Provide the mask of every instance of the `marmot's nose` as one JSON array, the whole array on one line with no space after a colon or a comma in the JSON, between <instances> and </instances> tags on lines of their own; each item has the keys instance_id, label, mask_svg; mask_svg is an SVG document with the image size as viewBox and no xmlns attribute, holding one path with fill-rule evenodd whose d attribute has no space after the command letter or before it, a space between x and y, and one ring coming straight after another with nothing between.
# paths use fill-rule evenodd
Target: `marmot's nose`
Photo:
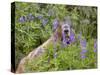
<instances>
[{"instance_id":1,"label":"marmot's nose","mask_svg":"<svg viewBox=\"0 0 100 75\"><path fill-rule=\"evenodd\" d=\"M69 31L68 30L64 30L64 33L68 33Z\"/></svg>"}]
</instances>

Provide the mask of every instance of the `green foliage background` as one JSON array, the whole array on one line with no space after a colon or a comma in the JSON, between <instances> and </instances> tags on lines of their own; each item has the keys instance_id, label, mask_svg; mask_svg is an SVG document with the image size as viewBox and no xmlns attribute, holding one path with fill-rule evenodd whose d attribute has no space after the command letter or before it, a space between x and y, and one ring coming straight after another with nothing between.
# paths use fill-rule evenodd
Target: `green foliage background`
<instances>
[{"instance_id":1,"label":"green foliage background","mask_svg":"<svg viewBox=\"0 0 100 75\"><path fill-rule=\"evenodd\" d=\"M93 52L94 48L93 49L94 39L97 39L97 9L96 7L80 6L65 5L51 4L32 3L18 2L16 2L15 13L15 36L16 60L16 67L21 59L25 56L31 51L35 48L42 44L44 42L50 37L53 32L52 31L52 25L55 18L60 18L58 19L62 20L66 17L70 17L72 22L72 27L75 31L76 38L81 31L82 33L82 37L86 38L87 42L87 51L88 49L87 55L86 53L87 58L83 60L80 57L80 50L81 52L79 41L76 41L76 43L65 48L61 48L59 44L58 43L57 52L57 59L54 59L53 56L53 47L51 44L49 48L47 49L51 52L50 53L46 52L44 55L29 62L27 62L25 72L34 72L47 71L66 70L77 69L81 69L96 68L97 66L96 62L97 60L96 53ZM28 20L23 23L19 22L19 18L22 16L29 16L27 15L31 13L35 18L33 19L35 20L29 21ZM42 26L42 21L43 19L47 19L48 21L46 25L44 26ZM41 19L36 18L39 16L43 16L43 18ZM50 58L50 62L48 64L48 58ZM49 11L51 11L51 14L48 14ZM77 38L76 40L78 40Z\"/></svg>"}]
</instances>

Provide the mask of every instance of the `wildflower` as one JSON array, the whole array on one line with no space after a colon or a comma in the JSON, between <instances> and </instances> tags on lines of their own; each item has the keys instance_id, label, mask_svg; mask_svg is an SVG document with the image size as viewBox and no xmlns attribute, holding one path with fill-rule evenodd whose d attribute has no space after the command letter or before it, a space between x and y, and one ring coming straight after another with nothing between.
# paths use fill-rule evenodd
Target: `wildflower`
<instances>
[{"instance_id":1,"label":"wildflower","mask_svg":"<svg viewBox=\"0 0 100 75\"><path fill-rule=\"evenodd\" d=\"M48 23L48 19L43 19L42 22L43 27L44 26Z\"/></svg>"},{"instance_id":2,"label":"wildflower","mask_svg":"<svg viewBox=\"0 0 100 75\"><path fill-rule=\"evenodd\" d=\"M27 17L29 21L30 21L34 20L34 16L30 13Z\"/></svg>"},{"instance_id":3,"label":"wildflower","mask_svg":"<svg viewBox=\"0 0 100 75\"><path fill-rule=\"evenodd\" d=\"M95 40L94 45L94 52L98 51L97 50L97 40Z\"/></svg>"},{"instance_id":4,"label":"wildflower","mask_svg":"<svg viewBox=\"0 0 100 75\"><path fill-rule=\"evenodd\" d=\"M73 31L71 29L70 40L72 42L76 41L75 40L75 35Z\"/></svg>"},{"instance_id":5,"label":"wildflower","mask_svg":"<svg viewBox=\"0 0 100 75\"><path fill-rule=\"evenodd\" d=\"M80 56L81 54L81 59L87 58L86 57L86 53L87 51L86 47L87 43L86 44L86 39L81 39L82 34L81 31L78 37L78 38L80 42L81 48Z\"/></svg>"},{"instance_id":6,"label":"wildflower","mask_svg":"<svg viewBox=\"0 0 100 75\"><path fill-rule=\"evenodd\" d=\"M80 51L81 57L83 60L86 56L85 55L87 51L86 46L87 42L86 44L86 39L82 40L81 38L80 42L81 48L81 53Z\"/></svg>"},{"instance_id":7,"label":"wildflower","mask_svg":"<svg viewBox=\"0 0 100 75\"><path fill-rule=\"evenodd\" d=\"M86 47L86 39L82 40L81 39L80 43L82 47Z\"/></svg>"},{"instance_id":8,"label":"wildflower","mask_svg":"<svg viewBox=\"0 0 100 75\"><path fill-rule=\"evenodd\" d=\"M19 22L24 23L26 21L26 17L25 16L22 16L19 18Z\"/></svg>"},{"instance_id":9,"label":"wildflower","mask_svg":"<svg viewBox=\"0 0 100 75\"><path fill-rule=\"evenodd\" d=\"M82 60L83 59L87 57L85 55L81 55Z\"/></svg>"},{"instance_id":10,"label":"wildflower","mask_svg":"<svg viewBox=\"0 0 100 75\"><path fill-rule=\"evenodd\" d=\"M58 24L59 24L57 19L54 19L53 24L53 31L55 31L58 26Z\"/></svg>"},{"instance_id":11,"label":"wildflower","mask_svg":"<svg viewBox=\"0 0 100 75\"><path fill-rule=\"evenodd\" d=\"M83 54L87 52L87 50L86 49L82 49L81 54Z\"/></svg>"},{"instance_id":12,"label":"wildflower","mask_svg":"<svg viewBox=\"0 0 100 75\"><path fill-rule=\"evenodd\" d=\"M42 19L43 17L44 16L40 15L36 17L39 19Z\"/></svg>"}]
</instances>

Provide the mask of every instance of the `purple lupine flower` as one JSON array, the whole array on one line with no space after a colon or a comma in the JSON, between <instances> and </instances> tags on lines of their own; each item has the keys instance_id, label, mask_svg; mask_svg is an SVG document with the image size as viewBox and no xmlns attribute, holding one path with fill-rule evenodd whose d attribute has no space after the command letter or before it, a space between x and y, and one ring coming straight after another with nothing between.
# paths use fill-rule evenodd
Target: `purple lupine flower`
<instances>
[{"instance_id":1,"label":"purple lupine flower","mask_svg":"<svg viewBox=\"0 0 100 75\"><path fill-rule=\"evenodd\" d=\"M95 50L94 48L94 52L97 52L96 48Z\"/></svg>"},{"instance_id":2,"label":"purple lupine flower","mask_svg":"<svg viewBox=\"0 0 100 75\"><path fill-rule=\"evenodd\" d=\"M86 55L85 55L87 51L87 50L82 48L80 54L81 55L81 59L87 58L86 57Z\"/></svg>"},{"instance_id":3,"label":"purple lupine flower","mask_svg":"<svg viewBox=\"0 0 100 75\"><path fill-rule=\"evenodd\" d=\"M30 13L27 17L29 21L35 20L34 19L35 17Z\"/></svg>"},{"instance_id":4,"label":"purple lupine flower","mask_svg":"<svg viewBox=\"0 0 100 75\"><path fill-rule=\"evenodd\" d=\"M84 46L85 48L86 46L86 39L82 40L81 39L80 43L83 49Z\"/></svg>"},{"instance_id":5,"label":"purple lupine flower","mask_svg":"<svg viewBox=\"0 0 100 75\"><path fill-rule=\"evenodd\" d=\"M75 41L75 35L73 31L71 29L70 37L70 41L73 42Z\"/></svg>"},{"instance_id":6,"label":"purple lupine flower","mask_svg":"<svg viewBox=\"0 0 100 75\"><path fill-rule=\"evenodd\" d=\"M53 24L53 31L55 31L57 29L58 25L59 24L57 19L54 19Z\"/></svg>"},{"instance_id":7,"label":"purple lupine flower","mask_svg":"<svg viewBox=\"0 0 100 75\"><path fill-rule=\"evenodd\" d=\"M86 49L81 49L83 50L80 52L85 53L88 51Z\"/></svg>"},{"instance_id":8,"label":"purple lupine flower","mask_svg":"<svg viewBox=\"0 0 100 75\"><path fill-rule=\"evenodd\" d=\"M97 50L97 40L95 40L94 45L94 52L98 51Z\"/></svg>"},{"instance_id":9,"label":"purple lupine flower","mask_svg":"<svg viewBox=\"0 0 100 75\"><path fill-rule=\"evenodd\" d=\"M81 59L83 59L87 57L85 55L81 55Z\"/></svg>"},{"instance_id":10,"label":"purple lupine flower","mask_svg":"<svg viewBox=\"0 0 100 75\"><path fill-rule=\"evenodd\" d=\"M43 17L44 16L40 15L36 17L39 19L42 19Z\"/></svg>"},{"instance_id":11,"label":"purple lupine flower","mask_svg":"<svg viewBox=\"0 0 100 75\"><path fill-rule=\"evenodd\" d=\"M86 55L85 55L87 51L86 46L87 42L86 44L86 39L82 40L81 38L80 42L81 48L81 53L80 51L81 57L82 59L86 58Z\"/></svg>"},{"instance_id":12,"label":"purple lupine flower","mask_svg":"<svg viewBox=\"0 0 100 75\"><path fill-rule=\"evenodd\" d=\"M43 19L42 22L43 27L44 26L48 23L48 19Z\"/></svg>"},{"instance_id":13,"label":"purple lupine flower","mask_svg":"<svg viewBox=\"0 0 100 75\"><path fill-rule=\"evenodd\" d=\"M26 17L25 16L22 16L19 18L19 22L24 23L26 21Z\"/></svg>"},{"instance_id":14,"label":"purple lupine flower","mask_svg":"<svg viewBox=\"0 0 100 75\"><path fill-rule=\"evenodd\" d=\"M81 54L80 52L81 55L86 53L88 51L86 49L82 49Z\"/></svg>"},{"instance_id":15,"label":"purple lupine flower","mask_svg":"<svg viewBox=\"0 0 100 75\"><path fill-rule=\"evenodd\" d=\"M87 58L86 57L85 52L84 54L81 54L81 59Z\"/></svg>"}]
</instances>

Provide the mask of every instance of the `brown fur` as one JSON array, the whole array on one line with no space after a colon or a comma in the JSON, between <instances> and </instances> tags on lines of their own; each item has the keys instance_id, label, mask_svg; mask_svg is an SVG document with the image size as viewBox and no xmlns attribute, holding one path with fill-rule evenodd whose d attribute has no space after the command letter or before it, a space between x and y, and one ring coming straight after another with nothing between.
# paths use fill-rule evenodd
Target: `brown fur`
<instances>
[{"instance_id":1,"label":"brown fur","mask_svg":"<svg viewBox=\"0 0 100 75\"><path fill-rule=\"evenodd\" d=\"M35 58L38 57L44 53L46 49L50 44L51 43L53 43L54 38L56 34L58 35L58 39L56 40L61 40L61 25L59 25L55 32L54 31L54 35L53 33L52 36L45 42L37 48L35 49L31 52L25 57L21 60L16 71L16 73L23 73L25 69L25 63L30 60ZM40 51L40 49L41 49L41 50Z\"/></svg>"}]
</instances>

